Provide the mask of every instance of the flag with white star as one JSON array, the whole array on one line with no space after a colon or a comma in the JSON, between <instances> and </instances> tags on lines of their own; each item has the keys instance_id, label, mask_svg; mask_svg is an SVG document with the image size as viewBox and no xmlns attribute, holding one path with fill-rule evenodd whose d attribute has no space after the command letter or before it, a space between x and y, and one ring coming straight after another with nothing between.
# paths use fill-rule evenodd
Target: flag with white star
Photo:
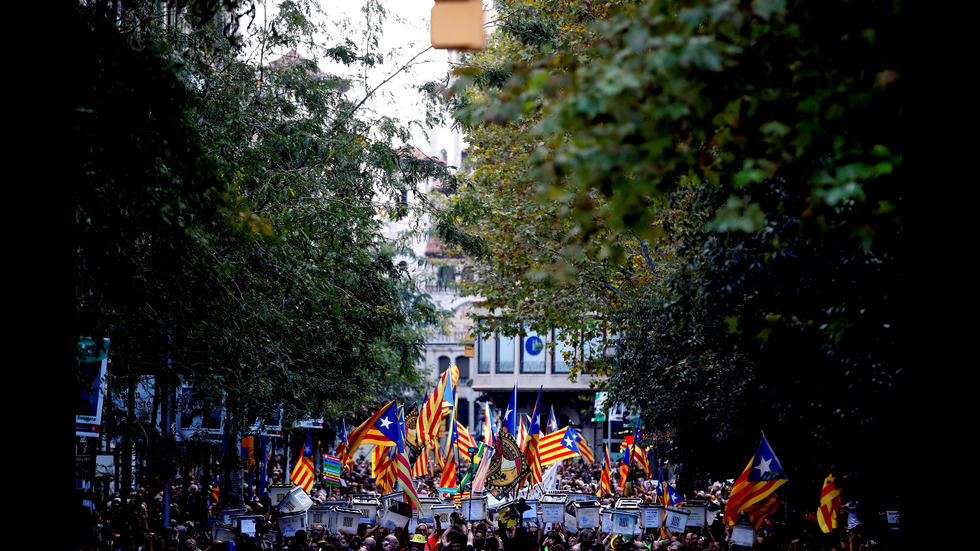
<instances>
[{"instance_id":1,"label":"flag with white star","mask_svg":"<svg viewBox=\"0 0 980 551\"><path fill-rule=\"evenodd\" d=\"M365 434L361 443L364 444L374 444L380 446L395 446L399 439L399 430L398 409L396 403L393 401L384 408L380 410L372 426Z\"/></svg>"},{"instance_id":2,"label":"flag with white star","mask_svg":"<svg viewBox=\"0 0 980 551\"><path fill-rule=\"evenodd\" d=\"M516 438L518 435L519 428L517 410L517 385L515 382L511 395L508 407L503 416L503 424L511 434Z\"/></svg>"},{"instance_id":3,"label":"flag with white star","mask_svg":"<svg viewBox=\"0 0 980 551\"><path fill-rule=\"evenodd\" d=\"M546 466L557 461L574 457L579 456L580 452L577 442L576 436L572 427L568 426L566 428L547 435L541 440L538 447L541 466Z\"/></svg>"},{"instance_id":4,"label":"flag with white star","mask_svg":"<svg viewBox=\"0 0 980 551\"><path fill-rule=\"evenodd\" d=\"M726 507L724 521L730 525L734 525L738 519L738 514L767 497L788 480L784 471L764 436L755 454L739 478L733 485L729 501Z\"/></svg>"}]
</instances>

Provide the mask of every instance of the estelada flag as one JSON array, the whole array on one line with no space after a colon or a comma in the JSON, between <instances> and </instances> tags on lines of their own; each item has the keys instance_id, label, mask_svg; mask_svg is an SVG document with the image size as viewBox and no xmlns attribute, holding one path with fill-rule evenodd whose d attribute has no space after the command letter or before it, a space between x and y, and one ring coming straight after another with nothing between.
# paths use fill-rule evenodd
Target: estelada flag
<instances>
[{"instance_id":1,"label":"estelada flag","mask_svg":"<svg viewBox=\"0 0 980 551\"><path fill-rule=\"evenodd\" d=\"M576 438L576 442L583 460L587 464L591 464L595 462L595 456L584 437L578 429L573 428Z\"/></svg>"},{"instance_id":2,"label":"estelada flag","mask_svg":"<svg viewBox=\"0 0 980 551\"><path fill-rule=\"evenodd\" d=\"M607 493L611 493L612 489L611 484L611 465L608 444L605 447L605 454L603 467L601 475L600 484L597 495L601 498Z\"/></svg>"},{"instance_id":3,"label":"estelada flag","mask_svg":"<svg viewBox=\"0 0 980 551\"><path fill-rule=\"evenodd\" d=\"M301 487L307 493L311 491L314 481L313 453L309 431L307 431L306 441L301 453L290 475L291 482L297 486Z\"/></svg>"},{"instance_id":4,"label":"estelada flag","mask_svg":"<svg viewBox=\"0 0 980 551\"><path fill-rule=\"evenodd\" d=\"M559 460L575 457L580 455L580 451L577 443L577 439L571 427L567 426L565 429L561 429L545 436L538 444L540 462L542 466L546 466Z\"/></svg>"},{"instance_id":5,"label":"estelada flag","mask_svg":"<svg viewBox=\"0 0 980 551\"><path fill-rule=\"evenodd\" d=\"M759 530L766 518L777 511L780 506L785 503L776 493L772 493L767 498L752 505L745 510L748 519L755 529Z\"/></svg>"},{"instance_id":6,"label":"estelada flag","mask_svg":"<svg viewBox=\"0 0 980 551\"><path fill-rule=\"evenodd\" d=\"M394 446L392 433L397 425L394 415L398 412L393 400L370 417L348 435L347 453L353 455L360 445L371 443L383 446Z\"/></svg>"},{"instance_id":7,"label":"estelada flag","mask_svg":"<svg viewBox=\"0 0 980 551\"><path fill-rule=\"evenodd\" d=\"M824 481L820 501L820 505L817 514L818 523L821 529L825 533L829 533L838 527L838 516L841 503L840 490L835 487L834 476L829 472Z\"/></svg>"},{"instance_id":8,"label":"estelada flag","mask_svg":"<svg viewBox=\"0 0 980 551\"><path fill-rule=\"evenodd\" d=\"M737 522L739 513L747 509L752 505L763 500L788 480L778 460L764 436L757 450L741 475L734 483L724 516L724 522L729 525L733 525Z\"/></svg>"}]
</instances>

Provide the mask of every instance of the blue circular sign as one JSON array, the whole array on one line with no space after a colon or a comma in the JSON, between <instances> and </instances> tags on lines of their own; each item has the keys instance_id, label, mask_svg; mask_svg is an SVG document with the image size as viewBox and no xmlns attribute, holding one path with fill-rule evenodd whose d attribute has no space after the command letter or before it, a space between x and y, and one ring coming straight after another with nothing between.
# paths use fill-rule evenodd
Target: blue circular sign
<instances>
[{"instance_id":1,"label":"blue circular sign","mask_svg":"<svg viewBox=\"0 0 980 551\"><path fill-rule=\"evenodd\" d=\"M540 337L536 336L532 336L525 340L525 348L526 352L530 355L537 355L541 353L544 349L544 343Z\"/></svg>"}]
</instances>

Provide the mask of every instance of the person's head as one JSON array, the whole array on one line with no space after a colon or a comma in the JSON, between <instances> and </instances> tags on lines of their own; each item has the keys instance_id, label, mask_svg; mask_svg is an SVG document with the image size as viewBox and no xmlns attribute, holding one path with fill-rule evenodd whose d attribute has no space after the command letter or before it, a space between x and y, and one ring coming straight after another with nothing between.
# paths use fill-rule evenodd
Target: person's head
<instances>
[{"instance_id":1,"label":"person's head","mask_svg":"<svg viewBox=\"0 0 980 551\"><path fill-rule=\"evenodd\" d=\"M179 548L180 551L195 551L197 548L197 542L194 538L189 536L185 536L180 539L180 543Z\"/></svg>"},{"instance_id":2,"label":"person's head","mask_svg":"<svg viewBox=\"0 0 980 551\"><path fill-rule=\"evenodd\" d=\"M364 548L368 550L368 551L372 551L375 547L376 546L376 542L373 537L368 537L366 538L365 538L362 544Z\"/></svg>"},{"instance_id":3,"label":"person's head","mask_svg":"<svg viewBox=\"0 0 980 551\"><path fill-rule=\"evenodd\" d=\"M415 549L420 551L424 550L426 542L425 536L421 533L417 533L413 535L410 541L411 546Z\"/></svg>"},{"instance_id":4,"label":"person's head","mask_svg":"<svg viewBox=\"0 0 980 551\"><path fill-rule=\"evenodd\" d=\"M460 551L465 547L467 540L466 536L460 531L454 528L447 533L448 551Z\"/></svg>"},{"instance_id":5,"label":"person's head","mask_svg":"<svg viewBox=\"0 0 980 551\"><path fill-rule=\"evenodd\" d=\"M427 524L425 523L420 523L417 527L415 533L417 534L421 534L424 536L428 536L429 532L429 528Z\"/></svg>"}]
</instances>

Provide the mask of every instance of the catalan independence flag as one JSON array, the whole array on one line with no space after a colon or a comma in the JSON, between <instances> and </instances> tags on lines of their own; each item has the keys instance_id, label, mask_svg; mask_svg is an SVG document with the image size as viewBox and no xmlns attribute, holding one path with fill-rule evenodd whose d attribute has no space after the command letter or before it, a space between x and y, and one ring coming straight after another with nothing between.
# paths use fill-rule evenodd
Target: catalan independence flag
<instances>
[{"instance_id":1,"label":"catalan independence flag","mask_svg":"<svg viewBox=\"0 0 980 551\"><path fill-rule=\"evenodd\" d=\"M530 425L526 442L523 452L526 460L530 467L530 472L528 476L529 485L533 485L542 482L542 470L540 458L540 428L541 406L540 402L543 386L539 388L539 392L530 421Z\"/></svg>"},{"instance_id":2,"label":"catalan independence flag","mask_svg":"<svg viewBox=\"0 0 980 551\"><path fill-rule=\"evenodd\" d=\"M396 430L395 445L395 478L397 485L401 487L404 493L405 502L411 503L414 508L419 510L423 509L412 480L411 471L408 461L406 447L404 441L404 418L402 417L396 420L400 430Z\"/></svg>"},{"instance_id":3,"label":"catalan independence flag","mask_svg":"<svg viewBox=\"0 0 980 551\"><path fill-rule=\"evenodd\" d=\"M346 452L352 456L360 445L366 443L374 443L382 434L377 425L382 416L391 414L391 410L394 405L394 400L372 415L347 436L348 444ZM392 443L382 444L389 446Z\"/></svg>"},{"instance_id":4,"label":"catalan independence flag","mask_svg":"<svg viewBox=\"0 0 980 551\"><path fill-rule=\"evenodd\" d=\"M361 436L361 440L360 444L373 444L384 447L390 447L396 445L398 438L398 433L401 432L399 428L397 404L393 401L373 415L368 421L374 420L372 424L366 428ZM361 430L363 425L356 430Z\"/></svg>"},{"instance_id":5,"label":"catalan independence flag","mask_svg":"<svg viewBox=\"0 0 980 551\"><path fill-rule=\"evenodd\" d=\"M587 464L592 465L595 461L595 456L584 437L578 429L573 428L576 438L576 442L583 460Z\"/></svg>"},{"instance_id":6,"label":"catalan independence flag","mask_svg":"<svg viewBox=\"0 0 980 551\"><path fill-rule=\"evenodd\" d=\"M608 445L606 445L604 451L605 453L603 467L601 475L600 483L597 495L601 498L607 493L612 493L611 478L611 474L612 470Z\"/></svg>"},{"instance_id":7,"label":"catalan independence flag","mask_svg":"<svg viewBox=\"0 0 980 551\"><path fill-rule=\"evenodd\" d=\"M543 437L538 446L540 460L541 466L546 466L557 461L574 457L579 456L580 452L577 444L577 440L572 427L568 426L564 428Z\"/></svg>"},{"instance_id":8,"label":"catalan independence flag","mask_svg":"<svg viewBox=\"0 0 980 551\"><path fill-rule=\"evenodd\" d=\"M747 509L754 504L762 501L788 480L784 471L764 436L757 450L743 472L733 485L731 493L724 516L724 522L729 525L733 525L737 522L739 513Z\"/></svg>"},{"instance_id":9,"label":"catalan independence flag","mask_svg":"<svg viewBox=\"0 0 980 551\"><path fill-rule=\"evenodd\" d=\"M349 453L348 446L348 434L345 420L341 419L341 428L340 441L336 447L335 451L340 459L342 466L350 471L352 467L353 459Z\"/></svg>"},{"instance_id":10,"label":"catalan independence flag","mask_svg":"<svg viewBox=\"0 0 980 551\"><path fill-rule=\"evenodd\" d=\"M497 427L494 421L489 402L485 403L485 420L483 430L483 443L484 443L491 447L496 445L496 441Z\"/></svg>"},{"instance_id":11,"label":"catalan independence flag","mask_svg":"<svg viewBox=\"0 0 980 551\"><path fill-rule=\"evenodd\" d=\"M314 481L313 451L309 431L307 431L306 440L305 444L300 455L297 459L296 463L290 475L291 482L308 493L311 491Z\"/></svg>"},{"instance_id":12,"label":"catalan independence flag","mask_svg":"<svg viewBox=\"0 0 980 551\"><path fill-rule=\"evenodd\" d=\"M472 457L469 452L469 448L477 448L477 443L469 432L467 428L458 421L455 421L458 435L458 447L461 456L468 461L472 461Z\"/></svg>"}]
</instances>

